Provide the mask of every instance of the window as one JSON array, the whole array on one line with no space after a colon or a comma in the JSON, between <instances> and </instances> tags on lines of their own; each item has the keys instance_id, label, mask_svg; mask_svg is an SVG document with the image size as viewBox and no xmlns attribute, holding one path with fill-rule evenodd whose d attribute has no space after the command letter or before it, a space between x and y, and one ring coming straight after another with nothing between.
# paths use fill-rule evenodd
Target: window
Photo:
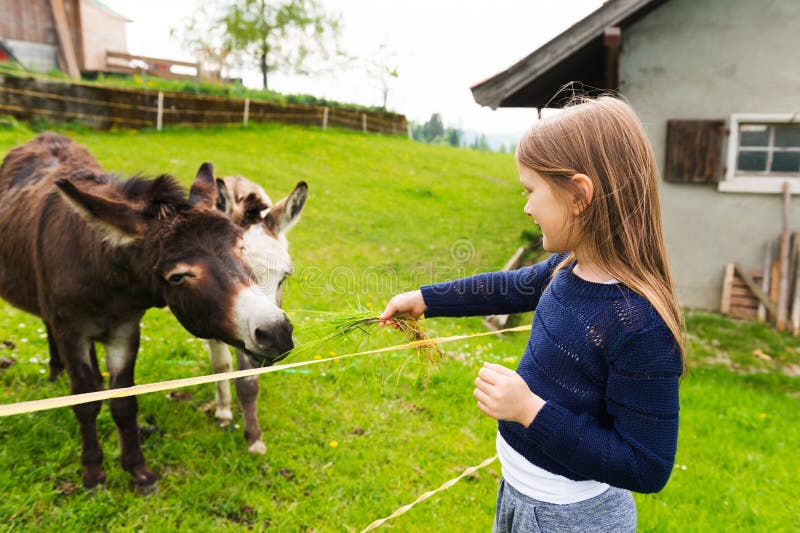
<instances>
[{"instance_id":1,"label":"window","mask_svg":"<svg viewBox=\"0 0 800 533\"><path fill-rule=\"evenodd\" d=\"M773 125L765 124L746 124L739 125L739 146L736 173L754 173L766 175L775 174L800 174L800 124Z\"/></svg>"},{"instance_id":2,"label":"window","mask_svg":"<svg viewBox=\"0 0 800 533\"><path fill-rule=\"evenodd\" d=\"M735 192L781 192L783 183L787 181L791 182L793 194L800 193L800 115L732 115L731 120L731 133L728 144L728 163L725 179L719 183L719 190Z\"/></svg>"}]
</instances>

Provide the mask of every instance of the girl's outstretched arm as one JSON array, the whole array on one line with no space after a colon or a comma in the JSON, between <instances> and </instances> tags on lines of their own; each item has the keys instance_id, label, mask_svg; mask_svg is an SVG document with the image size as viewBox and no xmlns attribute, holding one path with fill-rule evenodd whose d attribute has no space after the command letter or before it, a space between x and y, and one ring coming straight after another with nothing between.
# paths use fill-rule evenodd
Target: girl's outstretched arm
<instances>
[{"instance_id":1,"label":"girl's outstretched arm","mask_svg":"<svg viewBox=\"0 0 800 533\"><path fill-rule=\"evenodd\" d=\"M424 286L420 289L426 306L425 317L448 316L455 317L518 313L534 310L542 293L549 282L553 271L560 261L566 256L562 254L554 254L545 261L518 270L486 273L453 281Z\"/></svg>"}]
</instances>

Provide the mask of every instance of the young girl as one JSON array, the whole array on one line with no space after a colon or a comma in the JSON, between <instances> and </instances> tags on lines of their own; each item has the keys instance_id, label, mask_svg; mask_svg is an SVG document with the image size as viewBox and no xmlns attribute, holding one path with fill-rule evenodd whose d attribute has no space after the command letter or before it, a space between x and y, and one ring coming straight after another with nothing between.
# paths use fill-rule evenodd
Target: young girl
<instances>
[{"instance_id":1,"label":"young girl","mask_svg":"<svg viewBox=\"0 0 800 533\"><path fill-rule=\"evenodd\" d=\"M463 316L516 313L535 310L530 339L516 371L485 362L474 383L478 409L498 420L497 451L502 470L493 531L636 531L636 507L630 491L655 493L664 487L672 471L677 444L679 379L683 371L683 320L668 267L661 226L656 161L641 123L628 104L608 96L582 100L556 115L537 121L520 141L515 156L527 199L524 210L541 228L544 249L554 253L548 260L520 270L485 274L429 286L393 297L381 316L381 325L392 324L391 317L402 312L412 317Z\"/></svg>"}]
</instances>

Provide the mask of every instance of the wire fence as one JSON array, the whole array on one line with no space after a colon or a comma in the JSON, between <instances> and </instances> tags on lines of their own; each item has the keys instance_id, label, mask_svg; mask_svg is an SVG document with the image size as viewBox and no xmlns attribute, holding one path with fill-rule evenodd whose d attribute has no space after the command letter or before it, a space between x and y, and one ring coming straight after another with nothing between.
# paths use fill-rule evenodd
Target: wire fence
<instances>
[{"instance_id":1,"label":"wire fence","mask_svg":"<svg viewBox=\"0 0 800 533\"><path fill-rule=\"evenodd\" d=\"M78 83L61 82L34 77L23 77L0 75L0 112L28 121L41 117L55 122L77 120L90 127L101 129L122 128L134 129L153 128L160 130L165 126L178 125L192 127L204 127L218 125L247 125L251 122L277 122L297 125L341 128L373 133L407 135L408 125L404 115L394 113L358 110L307 104L296 104L149 90L111 87Z\"/></svg>"}]
</instances>

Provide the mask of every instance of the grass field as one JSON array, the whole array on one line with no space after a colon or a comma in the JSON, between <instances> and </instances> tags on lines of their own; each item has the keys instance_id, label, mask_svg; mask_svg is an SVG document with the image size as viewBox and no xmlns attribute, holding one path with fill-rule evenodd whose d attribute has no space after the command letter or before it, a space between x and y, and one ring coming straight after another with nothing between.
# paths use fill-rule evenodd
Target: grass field
<instances>
[{"instance_id":1,"label":"grass field","mask_svg":"<svg viewBox=\"0 0 800 533\"><path fill-rule=\"evenodd\" d=\"M406 352L312 366L263 376L259 409L268 455L250 456L238 428L219 429L204 408L214 399L212 385L140 397L140 423L149 430L143 447L150 466L162 475L157 493L138 495L119 465L115 426L106 407L97 422L106 455L107 488L88 492L81 489L77 422L69 409L0 418L0 527L7 530L236 531L247 528L281 531L357 531L494 454L495 423L474 408L472 379L484 359L514 367L526 343L525 333L447 344L447 358L430 371ZM212 161L219 175L241 174L262 184L275 200L289 192L300 178L311 186L304 217L289 236L296 272L285 289L285 307L291 311L299 341L306 340L302 328L328 313L360 307L380 311L390 295L429 282L499 268L519 244L520 231L532 225L524 215L512 156L423 145L404 139L265 124L251 129L169 130L164 132L68 133L89 148L106 168L124 173L172 173L188 184L202 161ZM789 376L800 360L800 341L762 326L736 322L713 314L693 312L688 315L690 372L681 385L681 429L676 469L666 489L657 495L636 495L641 531L797 531L800 527L800 410L800 378ZM17 362L0 373L2 403L68 394L68 381L46 382L47 346L40 321L0 302L0 355ZM491 526L500 465L495 463L385 525L399 531L488 531ZM209 373L204 345L186 333L166 311L153 309L145 316L136 382L145 383ZM431 335L484 331L479 318L430 320L426 325ZM367 341L333 346L320 356L404 342L394 332L384 332ZM0 154L35 135L28 129L0 130ZM753 355L754 349L770 355L771 361Z\"/></svg>"}]
</instances>

